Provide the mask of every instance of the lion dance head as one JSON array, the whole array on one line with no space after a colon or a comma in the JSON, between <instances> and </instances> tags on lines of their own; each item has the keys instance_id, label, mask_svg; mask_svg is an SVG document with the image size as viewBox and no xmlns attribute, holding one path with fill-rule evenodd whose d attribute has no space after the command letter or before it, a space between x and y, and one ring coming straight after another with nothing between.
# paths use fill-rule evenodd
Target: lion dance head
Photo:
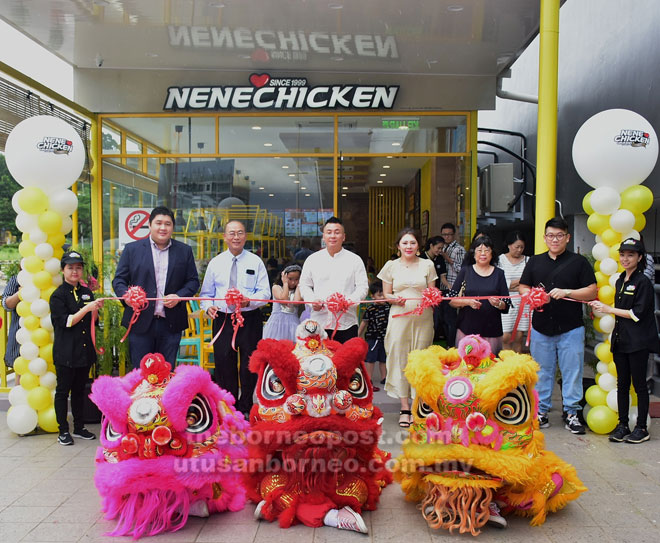
<instances>
[{"instance_id":1,"label":"lion dance head","mask_svg":"<svg viewBox=\"0 0 660 543\"><path fill-rule=\"evenodd\" d=\"M308 319L298 326L296 344L286 340L267 339L260 341L250 360L250 369L259 375L256 390L258 400L251 412L251 436L249 446L250 469L247 475L247 491L250 498L259 504L259 517L271 521L278 519L281 527L288 527L298 522L312 526L318 526L318 518L325 510L348 507L358 512L375 509L382 488L392 480L391 473L384 467L389 455L378 448L382 419L381 411L372 404L372 387L363 362L367 347L363 340L355 338L343 344L329 340L320 325Z\"/></svg>"},{"instance_id":2,"label":"lion dance head","mask_svg":"<svg viewBox=\"0 0 660 543\"><path fill-rule=\"evenodd\" d=\"M240 470L247 453L245 439L248 426L242 416L236 412L231 394L219 388L202 368L194 366L179 366L173 373L169 363L159 354L148 354L142 359L140 367L122 378L105 376L99 377L93 384L91 398L103 413L101 443L96 456L95 484L101 496L106 518L117 519L117 526L110 535L131 535L135 538L183 528L189 515L206 516L210 513L226 510L236 511L243 508L246 500Z\"/></svg>"},{"instance_id":3,"label":"lion dance head","mask_svg":"<svg viewBox=\"0 0 660 543\"><path fill-rule=\"evenodd\" d=\"M514 513L532 518L531 525L542 525L548 511L554 512L586 490L572 466L544 448L544 436L538 429L536 384L538 367L530 356L503 350L498 359L491 353L489 344L478 336L466 336L459 344L458 349L445 350L437 345L410 353L405 374L418 394L413 405L414 421L395 471L395 478L400 481L407 500L421 502L422 513L430 527L477 535L489 518L489 505L495 501L502 509L503 514Z\"/></svg>"}]
</instances>

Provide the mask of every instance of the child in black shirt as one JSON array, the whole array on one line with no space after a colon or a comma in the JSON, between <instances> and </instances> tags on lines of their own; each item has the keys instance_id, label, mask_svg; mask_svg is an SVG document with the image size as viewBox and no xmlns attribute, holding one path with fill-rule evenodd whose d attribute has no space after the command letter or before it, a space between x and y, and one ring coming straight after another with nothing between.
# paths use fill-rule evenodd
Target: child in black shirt
<instances>
[{"instance_id":1,"label":"child in black shirt","mask_svg":"<svg viewBox=\"0 0 660 543\"><path fill-rule=\"evenodd\" d=\"M85 387L91 366L96 360L96 353L91 340L92 311L101 307L104 300L95 301L92 291L80 283L83 275L83 259L80 254L74 251L69 251L62 256L61 265L64 281L52 294L50 300L51 319L54 329L53 359L56 368L57 382L54 404L59 430L58 443L62 445L73 445L73 439L69 431L67 416L67 405L69 394L71 394L71 406L74 423L73 436L91 441L97 437L85 428L83 420Z\"/></svg>"},{"instance_id":2,"label":"child in black shirt","mask_svg":"<svg viewBox=\"0 0 660 543\"><path fill-rule=\"evenodd\" d=\"M374 281L369 288L372 298L376 300L384 300L369 305L366 309L359 327L358 336L365 338L369 346L369 350L365 362L368 375L372 379L374 364L378 361L381 380L381 384L384 384L386 373L386 355L384 345L384 340L387 328L390 306L385 300L381 281ZM379 391L381 387L373 386L373 391Z\"/></svg>"}]
</instances>

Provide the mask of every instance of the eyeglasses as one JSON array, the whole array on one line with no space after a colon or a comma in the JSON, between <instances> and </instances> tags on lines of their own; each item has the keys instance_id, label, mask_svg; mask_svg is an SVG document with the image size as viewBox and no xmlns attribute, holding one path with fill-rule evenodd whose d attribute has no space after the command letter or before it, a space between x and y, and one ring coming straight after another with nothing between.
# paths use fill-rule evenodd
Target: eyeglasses
<instances>
[{"instance_id":1,"label":"eyeglasses","mask_svg":"<svg viewBox=\"0 0 660 543\"><path fill-rule=\"evenodd\" d=\"M566 234L564 233L552 234L548 234L546 233L544 237L549 240L555 240L559 241L563 240L566 236Z\"/></svg>"},{"instance_id":2,"label":"eyeglasses","mask_svg":"<svg viewBox=\"0 0 660 543\"><path fill-rule=\"evenodd\" d=\"M239 237L243 237L245 235L245 231L227 231L225 235L229 238Z\"/></svg>"}]
</instances>

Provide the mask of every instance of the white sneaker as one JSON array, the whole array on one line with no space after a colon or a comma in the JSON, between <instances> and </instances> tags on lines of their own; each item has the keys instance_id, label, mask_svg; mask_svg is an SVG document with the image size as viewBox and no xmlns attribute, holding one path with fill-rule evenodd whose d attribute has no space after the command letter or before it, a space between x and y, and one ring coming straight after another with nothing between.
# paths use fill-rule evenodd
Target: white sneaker
<instances>
[{"instance_id":1,"label":"white sneaker","mask_svg":"<svg viewBox=\"0 0 660 543\"><path fill-rule=\"evenodd\" d=\"M260 520L263 518L261 513L262 509L266 503L266 500L261 500L257 505L254 512L254 519L256 520Z\"/></svg>"},{"instance_id":2,"label":"white sneaker","mask_svg":"<svg viewBox=\"0 0 660 543\"><path fill-rule=\"evenodd\" d=\"M498 506L492 501L489 505L489 518L487 522L490 526L501 528L507 528L508 524L505 518L500 514L500 510Z\"/></svg>"},{"instance_id":3,"label":"white sneaker","mask_svg":"<svg viewBox=\"0 0 660 543\"><path fill-rule=\"evenodd\" d=\"M348 506L346 506L338 511L337 520L337 528L346 530L350 530L362 533L367 534L368 530L362 517Z\"/></svg>"},{"instance_id":4,"label":"white sneaker","mask_svg":"<svg viewBox=\"0 0 660 543\"><path fill-rule=\"evenodd\" d=\"M192 516L204 518L209 517L209 512L207 502L204 500L197 500L191 504L189 510L188 515Z\"/></svg>"}]
</instances>

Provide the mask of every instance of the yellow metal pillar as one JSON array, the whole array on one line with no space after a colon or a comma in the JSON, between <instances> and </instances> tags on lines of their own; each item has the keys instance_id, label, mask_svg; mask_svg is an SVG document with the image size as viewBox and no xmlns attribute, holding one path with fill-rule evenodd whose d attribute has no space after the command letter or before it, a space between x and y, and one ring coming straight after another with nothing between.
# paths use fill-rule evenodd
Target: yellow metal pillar
<instances>
[{"instance_id":1,"label":"yellow metal pillar","mask_svg":"<svg viewBox=\"0 0 660 543\"><path fill-rule=\"evenodd\" d=\"M540 20L539 78L538 107L537 166L535 238L535 252L540 253L546 249L544 242L544 223L555 215L556 179L557 139L557 107L559 20L560 0L540 0L541 13Z\"/></svg>"},{"instance_id":2,"label":"yellow metal pillar","mask_svg":"<svg viewBox=\"0 0 660 543\"><path fill-rule=\"evenodd\" d=\"M99 126L98 117L94 116L91 121L91 142L90 146L91 180L90 192L91 196L92 243L93 259L99 266L99 274L102 275L103 241L102 209L103 191L103 184L101 167L100 162L101 158L101 127Z\"/></svg>"},{"instance_id":3,"label":"yellow metal pillar","mask_svg":"<svg viewBox=\"0 0 660 543\"><path fill-rule=\"evenodd\" d=\"M71 247L79 248L79 243L78 234L79 230L78 219L78 209L76 208L72 214L72 220L71 243ZM72 191L77 197L78 193L78 184L76 181L71 188Z\"/></svg>"}]
</instances>

